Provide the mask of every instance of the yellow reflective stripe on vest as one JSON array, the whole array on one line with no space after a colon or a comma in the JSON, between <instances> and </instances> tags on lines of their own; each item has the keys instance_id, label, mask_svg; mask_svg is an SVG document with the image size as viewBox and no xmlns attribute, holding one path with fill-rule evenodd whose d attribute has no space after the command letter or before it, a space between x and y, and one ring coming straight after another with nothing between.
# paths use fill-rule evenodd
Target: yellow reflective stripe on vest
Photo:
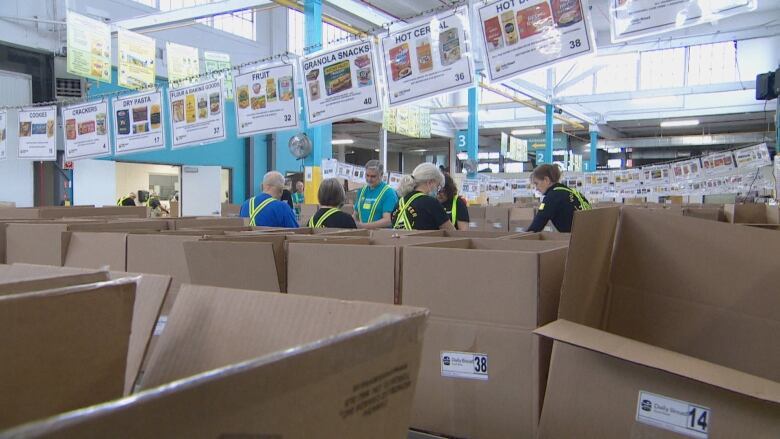
<instances>
[{"instance_id":1,"label":"yellow reflective stripe on vest","mask_svg":"<svg viewBox=\"0 0 780 439\"><path fill-rule=\"evenodd\" d=\"M122 197L117 200L117 206L122 206L124 201L126 198L127 197Z\"/></svg>"},{"instance_id":2,"label":"yellow reflective stripe on vest","mask_svg":"<svg viewBox=\"0 0 780 439\"><path fill-rule=\"evenodd\" d=\"M367 187L368 186L363 186L363 187L360 192L360 194L358 198L356 206L358 213L358 218L361 223L364 222L362 215L362 205L365 199L365 191Z\"/></svg>"},{"instance_id":3,"label":"yellow reflective stripe on vest","mask_svg":"<svg viewBox=\"0 0 780 439\"><path fill-rule=\"evenodd\" d=\"M456 193L453 199L452 205L451 216L451 221L453 225L457 225L457 201L458 197Z\"/></svg>"},{"instance_id":4,"label":"yellow reflective stripe on vest","mask_svg":"<svg viewBox=\"0 0 780 439\"><path fill-rule=\"evenodd\" d=\"M399 201L399 212L398 216L394 225L394 229L400 229L399 225L403 220L403 226L405 230L412 230L410 222L407 215L406 208L410 206L413 201L414 201L425 194L417 193L410 198L406 203L403 196Z\"/></svg>"},{"instance_id":5,"label":"yellow reflective stripe on vest","mask_svg":"<svg viewBox=\"0 0 780 439\"><path fill-rule=\"evenodd\" d=\"M357 201L356 207L358 210L358 217L361 222L370 222L374 221L374 217L376 212L376 209L382 199L384 195L390 187L389 185L385 185L378 196L375 200L369 213L369 217L365 220L363 219L362 214L363 208L363 204L365 200L365 191L368 186L364 186L361 190L360 194Z\"/></svg>"},{"instance_id":6,"label":"yellow reflective stripe on vest","mask_svg":"<svg viewBox=\"0 0 780 439\"><path fill-rule=\"evenodd\" d=\"M593 207L589 204L579 192L573 189L565 187L557 187L552 190L557 191L564 191L568 192L572 195L578 200L580 204L581 210L589 210Z\"/></svg>"},{"instance_id":7,"label":"yellow reflective stripe on vest","mask_svg":"<svg viewBox=\"0 0 780 439\"><path fill-rule=\"evenodd\" d=\"M274 201L274 197L270 197L265 200L259 205L255 208L255 198L253 197L250 201L250 226L256 226L256 216L269 204Z\"/></svg>"},{"instance_id":8,"label":"yellow reflective stripe on vest","mask_svg":"<svg viewBox=\"0 0 780 439\"><path fill-rule=\"evenodd\" d=\"M314 217L310 218L308 226L312 228L325 228L324 224L327 219L341 210L337 208L331 208L324 213L315 224L314 221Z\"/></svg>"},{"instance_id":9,"label":"yellow reflective stripe on vest","mask_svg":"<svg viewBox=\"0 0 780 439\"><path fill-rule=\"evenodd\" d=\"M370 211L369 216L369 221L373 221L374 219L377 207L380 203L384 195L390 187L386 185L375 200Z\"/></svg>"}]
</instances>

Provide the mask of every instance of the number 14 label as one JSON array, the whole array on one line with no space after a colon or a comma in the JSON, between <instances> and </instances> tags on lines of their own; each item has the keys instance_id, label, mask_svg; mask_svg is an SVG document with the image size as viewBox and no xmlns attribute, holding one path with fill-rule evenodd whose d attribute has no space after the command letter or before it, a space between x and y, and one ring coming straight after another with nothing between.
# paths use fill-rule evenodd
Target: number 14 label
<instances>
[{"instance_id":1,"label":"number 14 label","mask_svg":"<svg viewBox=\"0 0 780 439\"><path fill-rule=\"evenodd\" d=\"M488 356L485 354L477 353L461 352L441 351L440 359L441 369L441 375L445 377L481 380L488 381Z\"/></svg>"},{"instance_id":2,"label":"number 14 label","mask_svg":"<svg viewBox=\"0 0 780 439\"><path fill-rule=\"evenodd\" d=\"M709 408L640 390L638 399L636 420L646 424L696 438L706 439L708 435L711 412Z\"/></svg>"}]
</instances>

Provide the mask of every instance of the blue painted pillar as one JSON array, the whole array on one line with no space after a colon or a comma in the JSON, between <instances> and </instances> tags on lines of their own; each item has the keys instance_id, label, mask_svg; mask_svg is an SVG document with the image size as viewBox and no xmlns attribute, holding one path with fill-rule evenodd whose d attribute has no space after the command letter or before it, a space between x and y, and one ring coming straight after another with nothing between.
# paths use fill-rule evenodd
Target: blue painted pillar
<instances>
[{"instance_id":1,"label":"blue painted pillar","mask_svg":"<svg viewBox=\"0 0 780 439\"><path fill-rule=\"evenodd\" d=\"M545 130L545 148L543 153L537 153L537 165L546 163L549 164L553 162L553 153L554 131L553 120L554 108L552 104L547 104L545 108L545 119L546 123Z\"/></svg>"},{"instance_id":2,"label":"blue painted pillar","mask_svg":"<svg viewBox=\"0 0 780 439\"><path fill-rule=\"evenodd\" d=\"M323 45L322 36L322 0L305 0L304 5L305 31L305 53L310 54L321 50ZM332 149L331 145L324 145L324 141L330 143L331 139L331 132L332 128L330 124L311 128L307 127L305 122L306 117L302 118L305 130L312 143L312 153L304 161L304 166L320 166L324 154L329 159L332 154Z\"/></svg>"},{"instance_id":3,"label":"blue painted pillar","mask_svg":"<svg viewBox=\"0 0 780 439\"><path fill-rule=\"evenodd\" d=\"M780 98L777 98L776 101L777 103L775 119L776 141L776 150L779 154L780 152ZM776 77L776 81L778 80Z\"/></svg>"},{"instance_id":4,"label":"blue painted pillar","mask_svg":"<svg viewBox=\"0 0 780 439\"><path fill-rule=\"evenodd\" d=\"M478 160L478 114L479 110L478 95L478 91L476 87L468 88L468 109L469 113L467 131L467 151L469 159ZM472 178L476 177L476 173L470 173L467 177Z\"/></svg>"},{"instance_id":5,"label":"blue painted pillar","mask_svg":"<svg viewBox=\"0 0 780 439\"><path fill-rule=\"evenodd\" d=\"M598 160L597 156L598 138L598 134L597 127L591 126L590 129L590 157L587 172L595 172L597 167Z\"/></svg>"}]
</instances>

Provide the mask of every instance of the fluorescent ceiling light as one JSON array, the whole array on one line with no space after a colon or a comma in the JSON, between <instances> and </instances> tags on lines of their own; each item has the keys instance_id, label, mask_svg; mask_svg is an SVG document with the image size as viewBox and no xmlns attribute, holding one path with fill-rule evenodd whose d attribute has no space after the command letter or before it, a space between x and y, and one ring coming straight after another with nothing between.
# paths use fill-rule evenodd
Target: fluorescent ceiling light
<instances>
[{"instance_id":1,"label":"fluorescent ceiling light","mask_svg":"<svg viewBox=\"0 0 780 439\"><path fill-rule=\"evenodd\" d=\"M414 152L418 152L420 153L429 151L426 149L415 149L410 151Z\"/></svg>"},{"instance_id":2,"label":"fluorescent ceiling light","mask_svg":"<svg viewBox=\"0 0 780 439\"><path fill-rule=\"evenodd\" d=\"M542 134L544 130L537 128L530 128L528 129L522 129L512 130L511 133L513 135L535 135Z\"/></svg>"},{"instance_id":3,"label":"fluorescent ceiling light","mask_svg":"<svg viewBox=\"0 0 780 439\"><path fill-rule=\"evenodd\" d=\"M380 152L380 149L374 149L375 152Z\"/></svg>"},{"instance_id":4,"label":"fluorescent ceiling light","mask_svg":"<svg viewBox=\"0 0 780 439\"><path fill-rule=\"evenodd\" d=\"M333 144L331 145L350 145L354 143L354 140L352 139L333 139L331 143Z\"/></svg>"},{"instance_id":5,"label":"fluorescent ceiling light","mask_svg":"<svg viewBox=\"0 0 780 439\"><path fill-rule=\"evenodd\" d=\"M695 126L699 125L699 120L695 119L690 120L665 121L661 122L660 126L665 128L670 127L680 127Z\"/></svg>"}]
</instances>

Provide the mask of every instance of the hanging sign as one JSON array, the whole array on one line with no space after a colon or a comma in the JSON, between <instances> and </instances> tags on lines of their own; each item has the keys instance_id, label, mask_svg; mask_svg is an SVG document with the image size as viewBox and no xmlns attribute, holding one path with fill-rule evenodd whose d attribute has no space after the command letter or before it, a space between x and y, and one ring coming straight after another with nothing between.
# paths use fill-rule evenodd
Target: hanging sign
<instances>
[{"instance_id":1,"label":"hanging sign","mask_svg":"<svg viewBox=\"0 0 780 439\"><path fill-rule=\"evenodd\" d=\"M365 183L365 168L361 166L356 166L356 165L352 167L352 171L351 175L350 180L351 181L355 183Z\"/></svg>"},{"instance_id":2,"label":"hanging sign","mask_svg":"<svg viewBox=\"0 0 780 439\"><path fill-rule=\"evenodd\" d=\"M730 151L710 154L701 158L702 168L707 175L715 175L735 169L735 165L732 154Z\"/></svg>"},{"instance_id":3,"label":"hanging sign","mask_svg":"<svg viewBox=\"0 0 780 439\"><path fill-rule=\"evenodd\" d=\"M772 163L770 159L769 152L766 143L761 144L739 149L734 151L734 156L737 167L741 169L753 169L771 165Z\"/></svg>"},{"instance_id":4,"label":"hanging sign","mask_svg":"<svg viewBox=\"0 0 780 439\"><path fill-rule=\"evenodd\" d=\"M625 170L618 170L612 172L615 184L640 184L642 177L642 173L641 169L629 169Z\"/></svg>"},{"instance_id":5,"label":"hanging sign","mask_svg":"<svg viewBox=\"0 0 780 439\"><path fill-rule=\"evenodd\" d=\"M322 180L330 178L336 178L336 173L338 166L338 161L335 159L329 159L323 158L321 162L321 168Z\"/></svg>"},{"instance_id":6,"label":"hanging sign","mask_svg":"<svg viewBox=\"0 0 780 439\"><path fill-rule=\"evenodd\" d=\"M56 160L56 126L57 106L49 106L47 107L38 107L19 110L18 115L19 124L18 139L18 158L22 159L46 161L52 161Z\"/></svg>"},{"instance_id":7,"label":"hanging sign","mask_svg":"<svg viewBox=\"0 0 780 439\"><path fill-rule=\"evenodd\" d=\"M229 54L217 52L204 51L204 63L205 73L209 74L215 72L212 78L222 78L224 86L224 96L225 100L233 100L233 78L230 58Z\"/></svg>"},{"instance_id":8,"label":"hanging sign","mask_svg":"<svg viewBox=\"0 0 780 439\"><path fill-rule=\"evenodd\" d=\"M388 181L387 183L391 188L396 189L397 189L403 176L402 174L394 172L391 172L388 177Z\"/></svg>"},{"instance_id":9,"label":"hanging sign","mask_svg":"<svg viewBox=\"0 0 780 439\"><path fill-rule=\"evenodd\" d=\"M162 123L162 94L159 90L153 92L141 93L127 96L117 97L112 100L112 112L115 154L119 154L154 149L164 148L165 144L164 135L164 127Z\"/></svg>"},{"instance_id":10,"label":"hanging sign","mask_svg":"<svg viewBox=\"0 0 780 439\"><path fill-rule=\"evenodd\" d=\"M520 162L528 162L528 142L524 139L516 138L513 136L509 136L508 141L508 151L505 158L512 160Z\"/></svg>"},{"instance_id":11,"label":"hanging sign","mask_svg":"<svg viewBox=\"0 0 780 439\"><path fill-rule=\"evenodd\" d=\"M3 110L4 111L0 111L0 161L7 160L7 120L8 112Z\"/></svg>"},{"instance_id":12,"label":"hanging sign","mask_svg":"<svg viewBox=\"0 0 780 439\"><path fill-rule=\"evenodd\" d=\"M470 87L474 82L474 64L470 48L469 21L466 7L456 11L452 11L419 21L385 36L381 41L383 61L387 83L388 104L392 106L404 104L417 100Z\"/></svg>"},{"instance_id":13,"label":"hanging sign","mask_svg":"<svg viewBox=\"0 0 780 439\"><path fill-rule=\"evenodd\" d=\"M643 181L645 185L653 185L668 184L670 181L670 165L666 164L667 165L655 165L642 167Z\"/></svg>"},{"instance_id":14,"label":"hanging sign","mask_svg":"<svg viewBox=\"0 0 780 439\"><path fill-rule=\"evenodd\" d=\"M185 87L169 90L169 97L173 143L171 144L173 149L191 145L209 143L225 139L225 129L224 104L222 82L220 78Z\"/></svg>"},{"instance_id":15,"label":"hanging sign","mask_svg":"<svg viewBox=\"0 0 780 439\"><path fill-rule=\"evenodd\" d=\"M459 193L468 200L473 200L477 199L480 195L480 181L477 179L464 179L462 183L462 187Z\"/></svg>"},{"instance_id":16,"label":"hanging sign","mask_svg":"<svg viewBox=\"0 0 780 439\"><path fill-rule=\"evenodd\" d=\"M242 137L286 129L296 129L299 125L299 113L298 100L295 95L295 74L293 64L281 64L279 65L258 67L246 73L242 73L235 77L236 112L238 135Z\"/></svg>"},{"instance_id":17,"label":"hanging sign","mask_svg":"<svg viewBox=\"0 0 780 439\"><path fill-rule=\"evenodd\" d=\"M353 165L339 162L337 168L336 175L338 178L342 178L348 180L352 180Z\"/></svg>"},{"instance_id":18,"label":"hanging sign","mask_svg":"<svg viewBox=\"0 0 780 439\"><path fill-rule=\"evenodd\" d=\"M623 41L676 30L686 27L717 20L750 11L755 10L757 4L757 0L678 0L674 1L664 0L610 0L610 25L612 41Z\"/></svg>"},{"instance_id":19,"label":"hanging sign","mask_svg":"<svg viewBox=\"0 0 780 439\"><path fill-rule=\"evenodd\" d=\"M120 28L118 32L118 86L134 89L143 89L152 86L155 82L155 39Z\"/></svg>"},{"instance_id":20,"label":"hanging sign","mask_svg":"<svg viewBox=\"0 0 780 439\"><path fill-rule=\"evenodd\" d=\"M369 41L360 41L345 45L337 49L318 52L302 58L301 66L305 81L306 114L310 126L327 122L353 115L381 110L377 83L375 75L376 69L373 44Z\"/></svg>"},{"instance_id":21,"label":"hanging sign","mask_svg":"<svg viewBox=\"0 0 780 439\"><path fill-rule=\"evenodd\" d=\"M65 107L62 111L62 115L65 138L65 160L72 160L96 157L110 154L107 113L108 113L108 103L103 101Z\"/></svg>"},{"instance_id":22,"label":"hanging sign","mask_svg":"<svg viewBox=\"0 0 780 439\"><path fill-rule=\"evenodd\" d=\"M174 88L198 83L199 79L194 77L199 76L199 59L198 48L168 42L166 43L167 65L168 77L169 83L173 83Z\"/></svg>"},{"instance_id":23,"label":"hanging sign","mask_svg":"<svg viewBox=\"0 0 780 439\"><path fill-rule=\"evenodd\" d=\"M697 158L671 163L671 170L674 181L679 182L697 178L701 175L701 161Z\"/></svg>"},{"instance_id":24,"label":"hanging sign","mask_svg":"<svg viewBox=\"0 0 780 439\"><path fill-rule=\"evenodd\" d=\"M67 10L66 16L67 28L67 71L72 74L105 82L111 82L111 34L109 24Z\"/></svg>"},{"instance_id":25,"label":"hanging sign","mask_svg":"<svg viewBox=\"0 0 780 439\"><path fill-rule=\"evenodd\" d=\"M496 0L482 3L478 8L482 41L490 82L496 82L517 76L525 72L594 52L594 44L589 12L579 0L529 0Z\"/></svg>"}]
</instances>

